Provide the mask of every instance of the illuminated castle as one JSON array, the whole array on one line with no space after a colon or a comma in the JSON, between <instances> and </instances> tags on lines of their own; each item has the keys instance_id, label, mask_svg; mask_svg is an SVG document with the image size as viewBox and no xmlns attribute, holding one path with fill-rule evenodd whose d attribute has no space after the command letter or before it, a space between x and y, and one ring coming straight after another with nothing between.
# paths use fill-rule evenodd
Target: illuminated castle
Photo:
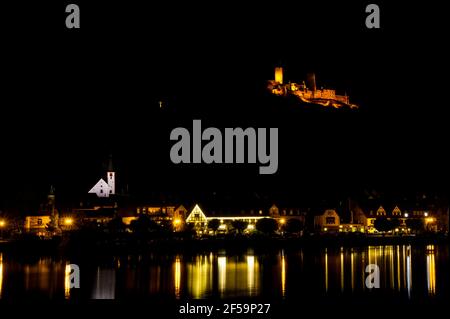
<instances>
[{"instance_id":1,"label":"illuminated castle","mask_svg":"<svg viewBox=\"0 0 450 319\"><path fill-rule=\"evenodd\" d=\"M273 95L284 96L292 95L296 96L305 103L318 104L329 107L339 108L344 107L349 107L352 109L358 108L356 104L351 104L347 95L337 95L334 89L317 89L316 84L315 75L314 73L308 74L306 82L298 83L291 82L287 83L283 83L283 67L275 67L275 79L268 82L268 88Z\"/></svg>"}]
</instances>

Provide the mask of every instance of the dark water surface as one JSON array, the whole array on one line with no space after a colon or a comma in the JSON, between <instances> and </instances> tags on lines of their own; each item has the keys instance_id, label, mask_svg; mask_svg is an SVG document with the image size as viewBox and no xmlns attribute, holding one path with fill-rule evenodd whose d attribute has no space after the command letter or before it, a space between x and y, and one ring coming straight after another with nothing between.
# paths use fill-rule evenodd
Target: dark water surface
<instances>
[{"instance_id":1,"label":"dark water surface","mask_svg":"<svg viewBox=\"0 0 450 319\"><path fill-rule=\"evenodd\" d=\"M48 256L26 257L0 252L0 299L12 300L37 298L41 299L78 300L101 299L127 300L161 298L174 299L224 299L261 297L276 300L294 300L298 298L368 298L376 294L394 300L405 300L444 299L449 297L449 250L447 245L394 245L386 246L316 248L278 249L268 252L250 249L244 249L239 252L227 250L217 250L198 253L128 255L84 259L80 261ZM366 288L367 264L378 264L380 271L380 288L375 290ZM67 266L74 262L80 266L80 289L70 289Z\"/></svg>"}]
</instances>

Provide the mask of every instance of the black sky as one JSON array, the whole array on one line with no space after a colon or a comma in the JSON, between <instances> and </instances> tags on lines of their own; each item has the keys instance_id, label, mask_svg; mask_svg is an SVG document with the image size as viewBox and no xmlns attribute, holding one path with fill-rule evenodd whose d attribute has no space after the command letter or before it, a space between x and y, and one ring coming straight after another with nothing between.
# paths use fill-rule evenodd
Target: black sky
<instances>
[{"instance_id":1,"label":"black sky","mask_svg":"<svg viewBox=\"0 0 450 319\"><path fill-rule=\"evenodd\" d=\"M112 152L122 186L128 183L130 191L141 196L157 193L189 194L217 190L236 192L253 190L269 193L286 193L295 198L307 197L311 194L326 197L374 188L397 192L430 190L448 192L447 127L444 81L444 30L439 5L418 6L410 2L377 2L381 8L381 30L369 30L364 27L366 1L343 2L301 1L246 5L236 1L216 2L210 4L127 1L77 1L81 9L81 30L66 30L64 24L66 3L59 1L2 4L1 30L2 40L1 140L0 179L2 195L0 206L13 207L40 199L52 183L64 200L75 201L103 174L102 166ZM202 120L204 126L229 127L280 127L279 173L274 176L258 176L256 166L233 167L175 166L169 160L169 131L178 126L190 127L193 118ZM348 93L352 101L360 105L360 111L351 113L303 111L302 107L265 99L264 83L273 77L273 67L280 64L285 67L287 80L302 81L307 72L315 72L320 85ZM158 100L163 100L167 108L160 110L158 106Z\"/></svg>"}]
</instances>

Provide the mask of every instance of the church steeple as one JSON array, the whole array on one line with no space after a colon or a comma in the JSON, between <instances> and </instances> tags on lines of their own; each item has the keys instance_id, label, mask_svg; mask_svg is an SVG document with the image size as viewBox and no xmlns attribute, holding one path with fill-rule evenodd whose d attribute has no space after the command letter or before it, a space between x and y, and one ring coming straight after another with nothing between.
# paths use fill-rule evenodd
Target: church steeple
<instances>
[{"instance_id":1,"label":"church steeple","mask_svg":"<svg viewBox=\"0 0 450 319\"><path fill-rule=\"evenodd\" d=\"M111 153L109 156L109 159L107 169L108 172L112 172L114 171L113 164L113 158Z\"/></svg>"},{"instance_id":2,"label":"church steeple","mask_svg":"<svg viewBox=\"0 0 450 319\"><path fill-rule=\"evenodd\" d=\"M108 166L107 177L107 182L110 188L109 193L111 195L115 194L115 173L113 168L112 155L110 154Z\"/></svg>"}]
</instances>

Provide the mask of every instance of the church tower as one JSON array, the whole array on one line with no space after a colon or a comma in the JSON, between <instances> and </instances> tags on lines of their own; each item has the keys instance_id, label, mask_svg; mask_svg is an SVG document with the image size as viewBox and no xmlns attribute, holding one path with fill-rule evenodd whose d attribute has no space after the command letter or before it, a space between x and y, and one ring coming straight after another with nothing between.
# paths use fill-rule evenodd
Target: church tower
<instances>
[{"instance_id":1,"label":"church tower","mask_svg":"<svg viewBox=\"0 0 450 319\"><path fill-rule=\"evenodd\" d=\"M107 174L107 183L109 187L109 195L114 195L115 193L115 173L113 167L112 160L112 156L110 156L109 161L108 169Z\"/></svg>"},{"instance_id":2,"label":"church tower","mask_svg":"<svg viewBox=\"0 0 450 319\"><path fill-rule=\"evenodd\" d=\"M51 186L50 189L49 193L47 197L47 201L46 210L50 213L51 219L51 226L52 226L56 229L60 228L59 227L59 214L55 207L55 190L53 186Z\"/></svg>"},{"instance_id":3,"label":"church tower","mask_svg":"<svg viewBox=\"0 0 450 319\"><path fill-rule=\"evenodd\" d=\"M108 186L110 187L109 191L110 193L108 194L112 195L115 194L115 172L111 171L108 171L107 174L108 175L107 180Z\"/></svg>"}]
</instances>

